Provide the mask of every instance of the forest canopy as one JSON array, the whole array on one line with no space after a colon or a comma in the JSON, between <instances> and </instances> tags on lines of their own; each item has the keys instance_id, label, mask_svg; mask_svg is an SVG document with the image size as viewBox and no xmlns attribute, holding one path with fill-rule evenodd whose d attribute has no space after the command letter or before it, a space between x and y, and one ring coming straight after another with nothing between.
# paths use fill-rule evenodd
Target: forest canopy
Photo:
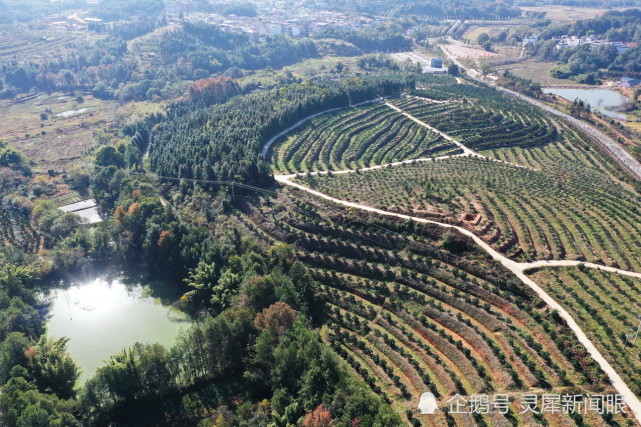
<instances>
[{"instance_id":1,"label":"forest canopy","mask_svg":"<svg viewBox=\"0 0 641 427\"><path fill-rule=\"evenodd\" d=\"M405 88L412 86L414 82L399 74L386 76L353 79L342 82L322 81L287 85L276 89L235 97L226 103L205 108L186 102L180 102L170 108L167 120L155 126L151 136L150 160L152 169L160 175L166 176L214 180L237 181L256 184L264 184L270 181L270 169L260 156L261 146L270 137L307 116L331 108L342 107L382 96L400 93Z\"/></svg>"}]
</instances>

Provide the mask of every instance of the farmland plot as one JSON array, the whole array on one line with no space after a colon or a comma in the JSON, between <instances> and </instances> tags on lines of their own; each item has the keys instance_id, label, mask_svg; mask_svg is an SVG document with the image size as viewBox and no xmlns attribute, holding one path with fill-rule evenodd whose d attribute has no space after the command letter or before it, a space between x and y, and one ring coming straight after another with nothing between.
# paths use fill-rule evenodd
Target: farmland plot
<instances>
[{"instance_id":1,"label":"farmland plot","mask_svg":"<svg viewBox=\"0 0 641 427\"><path fill-rule=\"evenodd\" d=\"M564 324L554 317L528 288L524 288L517 279L460 236L445 232L442 228L359 214L321 202L296 190L287 190L277 198L264 203L246 204L236 218L239 227L266 243L287 242L294 245L297 258L307 265L314 279L320 283L329 317L321 335L373 391L382 396L413 425L443 425L452 422L462 425L521 425L525 424L574 425L606 425L606 420L596 413L575 418L562 413L542 414L521 413L517 404L508 414L475 415L439 413L433 417L418 417L415 408L416 397L426 390L434 391L442 408L447 408L446 401L456 394L464 395L506 393L516 402L523 393L539 393L543 390L572 390L586 393L607 386L601 372Z\"/></svg>"}]
</instances>

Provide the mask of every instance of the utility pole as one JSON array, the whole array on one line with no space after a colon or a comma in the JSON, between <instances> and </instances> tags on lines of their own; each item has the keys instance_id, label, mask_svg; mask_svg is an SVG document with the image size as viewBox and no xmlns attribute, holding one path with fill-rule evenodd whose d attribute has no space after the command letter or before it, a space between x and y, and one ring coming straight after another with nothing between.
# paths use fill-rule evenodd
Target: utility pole
<instances>
[{"instance_id":1,"label":"utility pole","mask_svg":"<svg viewBox=\"0 0 641 427\"><path fill-rule=\"evenodd\" d=\"M630 340L630 336L631 338L634 328L632 327L631 326L626 334L625 332L625 340L624 349L628 347L628 343Z\"/></svg>"},{"instance_id":2,"label":"utility pole","mask_svg":"<svg viewBox=\"0 0 641 427\"><path fill-rule=\"evenodd\" d=\"M639 318L639 322L635 335L632 345L636 345L637 337L638 339L639 332L641 329L641 315L637 316Z\"/></svg>"}]
</instances>

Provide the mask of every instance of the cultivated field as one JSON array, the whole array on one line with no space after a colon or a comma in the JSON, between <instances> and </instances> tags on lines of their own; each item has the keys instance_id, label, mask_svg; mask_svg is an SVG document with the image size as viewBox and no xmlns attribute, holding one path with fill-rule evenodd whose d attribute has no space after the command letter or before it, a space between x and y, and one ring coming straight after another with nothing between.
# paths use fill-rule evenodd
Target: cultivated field
<instances>
[{"instance_id":1,"label":"cultivated field","mask_svg":"<svg viewBox=\"0 0 641 427\"><path fill-rule=\"evenodd\" d=\"M541 12L545 12L545 18L549 19L556 22L574 22L578 20L583 20L593 18L602 15L610 9L569 6L555 5L548 5L544 6L519 6L524 11Z\"/></svg>"},{"instance_id":2,"label":"cultivated field","mask_svg":"<svg viewBox=\"0 0 641 427\"><path fill-rule=\"evenodd\" d=\"M441 99L449 95L437 90L427 89L414 92L420 96L396 98L391 101L397 107L443 132L459 140L469 148L480 150L512 146L529 147L541 145L556 139L558 135L556 129L549 120L539 114L532 114L532 109L522 108L510 108L500 109L497 103L493 105L484 105L478 102L474 102L469 98L458 100L449 99L445 102L436 103L427 98L422 98L423 95ZM475 90L470 86L466 86L470 89Z\"/></svg>"},{"instance_id":3,"label":"cultivated field","mask_svg":"<svg viewBox=\"0 0 641 427\"><path fill-rule=\"evenodd\" d=\"M469 59L476 60L474 59L497 57L500 55L494 52L490 52L485 50L468 47L457 45L445 45L444 48L452 55L458 59Z\"/></svg>"},{"instance_id":4,"label":"cultivated field","mask_svg":"<svg viewBox=\"0 0 641 427\"><path fill-rule=\"evenodd\" d=\"M641 279L610 273L588 268L566 267L568 268L542 269L530 276L542 286L570 312L588 334L591 339L637 395L641 394L641 331L635 345L631 345L639 323L639 314L641 314ZM631 334L627 344L625 334Z\"/></svg>"},{"instance_id":5,"label":"cultivated field","mask_svg":"<svg viewBox=\"0 0 641 427\"><path fill-rule=\"evenodd\" d=\"M61 93L45 94L26 95L18 100L0 100L0 109L3 113L0 117L0 139L4 140L27 156L35 163L33 167L36 172L45 172L50 169L60 172L81 164L85 161L84 156L92 150L99 142L101 133L118 128L118 122L136 116L141 111L147 111L149 103L131 103L120 105L114 101L103 101L82 93L83 101L79 103L75 95Z\"/></svg>"},{"instance_id":6,"label":"cultivated field","mask_svg":"<svg viewBox=\"0 0 641 427\"><path fill-rule=\"evenodd\" d=\"M526 169L476 158L455 158L432 162L410 164L354 174L300 177L299 181L334 197L375 207L384 210L422 217L465 227L479 236L498 250L517 260L552 259L576 259L641 270L641 228L635 220L641 198L632 192L622 189L608 179L589 170L570 169L563 167L543 171Z\"/></svg>"},{"instance_id":7,"label":"cultivated field","mask_svg":"<svg viewBox=\"0 0 641 427\"><path fill-rule=\"evenodd\" d=\"M569 79L558 79L551 76L550 71L556 64L552 62L544 62L531 59L530 59L514 64L496 66L497 72L501 73L506 70L507 70L519 77L529 79L542 85L543 86L566 86L587 87L588 85L577 83Z\"/></svg>"},{"instance_id":8,"label":"cultivated field","mask_svg":"<svg viewBox=\"0 0 641 427\"><path fill-rule=\"evenodd\" d=\"M514 260L558 259L584 260L641 272L641 227L635 219L638 215L641 197L616 178L620 172L611 160L566 125L550 118L528 106L507 98L491 90L465 84L439 85L433 76L411 95L388 100L401 110L457 140L467 147L504 163L482 158L459 157L343 174L298 176L300 182L331 196L389 211L422 217L465 227ZM398 119L405 117L381 104L373 104L356 109L318 116L307 126L298 130L276 149L274 163L278 171L290 173L314 170L353 170L377 164L428 156L430 152L418 154L420 144L398 132L389 135L379 132L408 122ZM443 137L423 128L441 141ZM384 157L375 153L396 153ZM423 127L412 121L415 128Z\"/></svg>"},{"instance_id":9,"label":"cultivated field","mask_svg":"<svg viewBox=\"0 0 641 427\"><path fill-rule=\"evenodd\" d=\"M345 109L315 117L278 142L272 157L277 171L288 172L358 168L408 159L454 154L462 152L457 146L433 132L402 115L383 103L377 102L354 108Z\"/></svg>"},{"instance_id":10,"label":"cultivated field","mask_svg":"<svg viewBox=\"0 0 641 427\"><path fill-rule=\"evenodd\" d=\"M31 222L30 211L26 200L9 196L0 199L0 247L10 247L22 249L26 253L34 253L38 251L44 243L44 237L39 234L33 226Z\"/></svg>"},{"instance_id":11,"label":"cultivated field","mask_svg":"<svg viewBox=\"0 0 641 427\"><path fill-rule=\"evenodd\" d=\"M456 393L466 395L507 392L515 402L525 392L585 390L604 383L599 371L562 321L518 279L492 261L464 237L440 227L407 222L342 208L295 189L287 189L275 200L254 206L246 205L237 219L240 226L270 244L280 241L295 245L298 257L311 267L331 308L330 323L322 335L375 392L382 394L415 425L600 425L614 422L608 417L522 414L518 411L482 416L440 414L435 418L417 417L412 397L426 390L435 391L441 406ZM324 173L302 173L293 180L334 198L466 228L512 259L525 262L540 259L584 260L641 272L641 228L637 220L641 197L618 179L622 171L604 154L567 125L535 109L492 90L469 84L451 84L451 77L422 77L417 89L408 95L385 100L396 109L378 103L321 115L282 139L272 158L275 169L282 173L320 171ZM480 155L416 162L365 170L366 166L411 159L420 145L397 132L377 131L403 125L403 118L446 141L449 136ZM582 327L594 334L609 321L589 308L578 317ZM563 304L564 284L555 281L545 288ZM638 373L635 363L622 368L628 380ZM606 354L609 350L604 340L599 349Z\"/></svg>"},{"instance_id":12,"label":"cultivated field","mask_svg":"<svg viewBox=\"0 0 641 427\"><path fill-rule=\"evenodd\" d=\"M497 426L536 425L572 426L577 425L605 425L607 421L596 413L573 417L561 413L523 414L519 403L523 393L563 392L584 393L594 390L608 390L602 374L575 339L572 333L544 309L538 298L506 271L459 236L447 233L441 228L353 213L294 190L288 190L264 204L247 205L236 218L237 226L267 243L286 242L295 245L297 257L310 268L315 279L322 283L322 293L330 309L329 324L321 332L325 339L374 392L382 395L413 425L493 425ZM442 409L449 408L447 401L457 393L463 395L506 393L515 404L506 415L450 414L440 410L435 416L418 416L415 405L418 395L427 390L434 392ZM450 253L449 247L459 248Z\"/></svg>"},{"instance_id":13,"label":"cultivated field","mask_svg":"<svg viewBox=\"0 0 641 427\"><path fill-rule=\"evenodd\" d=\"M16 61L20 62L48 60L54 58L59 58L75 52L80 48L88 45L90 41L104 37L85 31L71 31L56 29L49 26L38 27L37 25L13 24L11 25L0 25L0 64Z\"/></svg>"}]
</instances>

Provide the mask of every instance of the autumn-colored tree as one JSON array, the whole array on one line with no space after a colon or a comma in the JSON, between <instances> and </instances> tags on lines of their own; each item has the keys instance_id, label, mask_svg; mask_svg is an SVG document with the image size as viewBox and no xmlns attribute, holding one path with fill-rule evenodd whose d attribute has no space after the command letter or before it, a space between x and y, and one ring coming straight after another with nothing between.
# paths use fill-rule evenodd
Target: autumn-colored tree
<instances>
[{"instance_id":1,"label":"autumn-colored tree","mask_svg":"<svg viewBox=\"0 0 641 427\"><path fill-rule=\"evenodd\" d=\"M114 218L116 222L122 225L124 222L126 214L124 208L121 206L117 206L114 214Z\"/></svg>"},{"instance_id":2,"label":"autumn-colored tree","mask_svg":"<svg viewBox=\"0 0 641 427\"><path fill-rule=\"evenodd\" d=\"M330 411L324 408L322 404L316 408L312 411L306 415L302 423L303 427L334 427L335 425L334 420L332 419Z\"/></svg>"},{"instance_id":3,"label":"autumn-colored tree","mask_svg":"<svg viewBox=\"0 0 641 427\"><path fill-rule=\"evenodd\" d=\"M127 214L132 216L136 216L140 214L141 208L140 204L138 203L132 203L129 208Z\"/></svg>"},{"instance_id":4,"label":"autumn-colored tree","mask_svg":"<svg viewBox=\"0 0 641 427\"><path fill-rule=\"evenodd\" d=\"M167 245L170 241L171 236L171 232L167 230L162 230L159 236L158 243L157 241L158 246L163 247Z\"/></svg>"},{"instance_id":5,"label":"autumn-colored tree","mask_svg":"<svg viewBox=\"0 0 641 427\"><path fill-rule=\"evenodd\" d=\"M217 78L201 79L191 84L188 88L188 96L192 101L201 100L209 105L224 102L232 96L240 92L240 87L234 80L228 77L219 77Z\"/></svg>"},{"instance_id":6,"label":"autumn-colored tree","mask_svg":"<svg viewBox=\"0 0 641 427\"><path fill-rule=\"evenodd\" d=\"M281 302L276 302L257 315L255 319L255 326L261 330L266 330L273 327L280 336L293 324L296 319L297 314L296 310L292 309L288 304Z\"/></svg>"}]
</instances>

